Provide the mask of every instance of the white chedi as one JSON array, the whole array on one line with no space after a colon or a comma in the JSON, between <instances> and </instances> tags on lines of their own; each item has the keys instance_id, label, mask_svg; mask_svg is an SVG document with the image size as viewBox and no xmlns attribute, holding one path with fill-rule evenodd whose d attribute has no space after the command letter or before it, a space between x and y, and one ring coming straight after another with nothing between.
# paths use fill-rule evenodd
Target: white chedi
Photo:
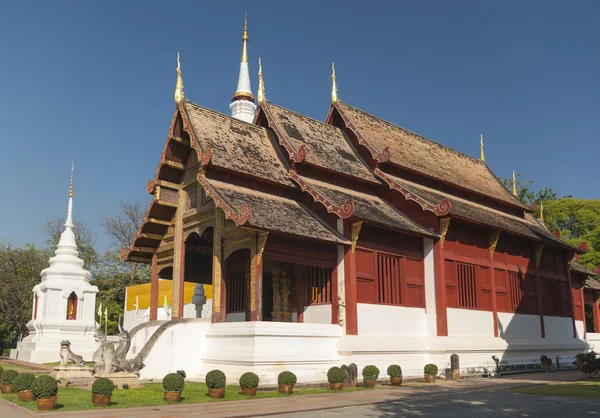
<instances>
[{"instance_id":1,"label":"white chedi","mask_svg":"<svg viewBox=\"0 0 600 418\"><path fill-rule=\"evenodd\" d=\"M60 361L60 343L64 340L70 341L72 352L82 356L85 361L91 361L92 356L98 345L94 338L95 310L97 287L89 283L90 273L84 269L84 261L80 258L73 228L72 212L73 204L73 197L71 188L66 222L54 255L49 261L49 267L41 271L41 282L33 288L34 297L31 321L27 325L30 334L22 340L16 350L11 350L11 357L39 363Z\"/></svg>"}]
</instances>

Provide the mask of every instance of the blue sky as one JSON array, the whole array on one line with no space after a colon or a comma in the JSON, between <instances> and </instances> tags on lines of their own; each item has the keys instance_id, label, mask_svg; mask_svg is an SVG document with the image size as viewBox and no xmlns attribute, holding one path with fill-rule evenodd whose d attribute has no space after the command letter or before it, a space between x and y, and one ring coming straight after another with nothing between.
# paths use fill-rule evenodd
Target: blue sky
<instances>
[{"instance_id":1,"label":"blue sky","mask_svg":"<svg viewBox=\"0 0 600 418\"><path fill-rule=\"evenodd\" d=\"M515 168L541 188L549 185L562 195L599 199L597 160L599 154L600 42L600 1L533 1L403 1L201 2L101 1L9 1L0 5L0 128L1 153L0 244L44 243L39 229L49 217L65 217L70 161L75 160L75 217L96 233L100 249L109 243L100 226L101 215L115 213L118 200L148 202L145 182L153 177L174 109L176 52L181 52L186 98L225 113L237 81L244 10L248 10L250 63L254 92L258 57L262 55L267 97L276 103L320 120L324 119L330 103L330 64L335 60L340 99L472 156L479 156L479 133L484 133L487 162L497 175L507 177Z\"/></svg>"}]
</instances>

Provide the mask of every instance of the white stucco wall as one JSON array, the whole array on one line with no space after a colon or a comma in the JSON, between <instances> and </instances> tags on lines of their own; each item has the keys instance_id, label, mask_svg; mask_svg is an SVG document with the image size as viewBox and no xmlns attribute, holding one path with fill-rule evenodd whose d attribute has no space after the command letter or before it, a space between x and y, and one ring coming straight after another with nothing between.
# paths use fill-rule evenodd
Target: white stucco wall
<instances>
[{"instance_id":1,"label":"white stucco wall","mask_svg":"<svg viewBox=\"0 0 600 418\"><path fill-rule=\"evenodd\" d=\"M572 318L568 317L564 317L544 316L545 334L546 338L573 338L573 327ZM583 338L583 332L582 332L580 338Z\"/></svg>"},{"instance_id":2,"label":"white stucco wall","mask_svg":"<svg viewBox=\"0 0 600 418\"><path fill-rule=\"evenodd\" d=\"M436 300L435 289L434 252L433 251L434 244L433 240L428 238L423 238L424 248L424 267L426 310L426 334L430 336L437 336Z\"/></svg>"},{"instance_id":3,"label":"white stucco wall","mask_svg":"<svg viewBox=\"0 0 600 418\"><path fill-rule=\"evenodd\" d=\"M226 322L244 322L246 317L246 316L245 312L237 312L233 313L230 313L226 314Z\"/></svg>"},{"instance_id":4,"label":"white stucco wall","mask_svg":"<svg viewBox=\"0 0 600 418\"><path fill-rule=\"evenodd\" d=\"M541 338L541 327L539 315L530 315L498 312L498 337L504 339L509 340L515 338L521 339L526 338L533 339L537 339Z\"/></svg>"},{"instance_id":5,"label":"white stucco wall","mask_svg":"<svg viewBox=\"0 0 600 418\"><path fill-rule=\"evenodd\" d=\"M421 308L412 308L397 306L357 303L358 327L358 331L359 335L393 335L422 336L426 336L426 324L425 309Z\"/></svg>"},{"instance_id":6,"label":"white stucco wall","mask_svg":"<svg viewBox=\"0 0 600 418\"><path fill-rule=\"evenodd\" d=\"M332 304L325 304L321 305L306 306L304 309L304 315L303 317L304 323L329 324L331 324L332 320Z\"/></svg>"},{"instance_id":7,"label":"white stucco wall","mask_svg":"<svg viewBox=\"0 0 600 418\"><path fill-rule=\"evenodd\" d=\"M493 312L463 309L447 308L448 332L448 336L480 336L493 337L494 335L493 324Z\"/></svg>"},{"instance_id":8,"label":"white stucco wall","mask_svg":"<svg viewBox=\"0 0 600 418\"><path fill-rule=\"evenodd\" d=\"M582 321L575 321L576 328L577 332L577 338L583 339L585 334L585 329L584 322Z\"/></svg>"}]
</instances>

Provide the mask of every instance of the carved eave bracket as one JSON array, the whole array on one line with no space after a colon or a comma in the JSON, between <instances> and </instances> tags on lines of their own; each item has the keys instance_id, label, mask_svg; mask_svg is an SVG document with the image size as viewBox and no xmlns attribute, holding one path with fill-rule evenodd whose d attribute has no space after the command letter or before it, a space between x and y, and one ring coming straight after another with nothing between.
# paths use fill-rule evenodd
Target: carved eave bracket
<instances>
[{"instance_id":1,"label":"carved eave bracket","mask_svg":"<svg viewBox=\"0 0 600 418\"><path fill-rule=\"evenodd\" d=\"M260 232L258 233L257 234L257 239L256 256L257 264L260 264L262 262L262 258L266 244L268 236L268 232Z\"/></svg>"},{"instance_id":2,"label":"carved eave bracket","mask_svg":"<svg viewBox=\"0 0 600 418\"><path fill-rule=\"evenodd\" d=\"M351 248L353 254L355 251L360 232L363 224L363 221L356 221L358 222L353 222L351 225L351 243L352 241Z\"/></svg>"},{"instance_id":3,"label":"carved eave bracket","mask_svg":"<svg viewBox=\"0 0 600 418\"><path fill-rule=\"evenodd\" d=\"M284 133L279 127L270 112L268 108L267 101L258 107L264 112L270 127L274 130L279 140L279 144L284 147L288 154L290 159L294 163L298 163L304 161L307 155L306 147L303 144L297 151L290 142L287 137Z\"/></svg>"},{"instance_id":4,"label":"carved eave bracket","mask_svg":"<svg viewBox=\"0 0 600 418\"><path fill-rule=\"evenodd\" d=\"M238 213L226 202L212 186L202 172L197 174L197 180L201 185L207 197L211 198L215 204L216 207L222 209L225 215L226 219L232 220L238 227L247 223L251 216L251 209L246 205L243 206Z\"/></svg>"},{"instance_id":5,"label":"carved eave bracket","mask_svg":"<svg viewBox=\"0 0 600 418\"><path fill-rule=\"evenodd\" d=\"M405 199L413 201L420 205L423 211L430 211L439 216L444 216L448 214L453 206L448 198L446 198L437 205L431 203L408 190L378 168L375 168L374 173L386 182L390 189L400 192L405 198Z\"/></svg>"},{"instance_id":6,"label":"carved eave bracket","mask_svg":"<svg viewBox=\"0 0 600 418\"><path fill-rule=\"evenodd\" d=\"M338 112L342 118L347 128L351 130L358 139L358 143L366 148L369 152L374 161L378 164L383 163L389 161L390 157L390 152L388 147L385 147L381 152L364 137L346 114L340 104L339 100L333 105Z\"/></svg>"},{"instance_id":7,"label":"carved eave bracket","mask_svg":"<svg viewBox=\"0 0 600 418\"><path fill-rule=\"evenodd\" d=\"M445 217L440 219L440 243L443 249L444 245L445 240L449 227L451 219L450 217Z\"/></svg>"},{"instance_id":8,"label":"carved eave bracket","mask_svg":"<svg viewBox=\"0 0 600 418\"><path fill-rule=\"evenodd\" d=\"M294 170L290 170L288 174L290 178L296 182L301 187L302 191L307 192L312 197L314 201L323 205L329 213L333 213L342 218L348 218L353 215L355 208L355 204L353 200L349 199L344 202L342 206L338 206L322 194L316 189L298 175Z\"/></svg>"},{"instance_id":9,"label":"carved eave bracket","mask_svg":"<svg viewBox=\"0 0 600 418\"><path fill-rule=\"evenodd\" d=\"M537 243L535 246L536 267L537 268L539 268L539 266L541 259L543 251L545 244L543 243Z\"/></svg>"},{"instance_id":10,"label":"carved eave bracket","mask_svg":"<svg viewBox=\"0 0 600 418\"><path fill-rule=\"evenodd\" d=\"M501 231L500 230L496 230L491 233L490 240L490 253L493 258L496 248L500 235Z\"/></svg>"}]
</instances>

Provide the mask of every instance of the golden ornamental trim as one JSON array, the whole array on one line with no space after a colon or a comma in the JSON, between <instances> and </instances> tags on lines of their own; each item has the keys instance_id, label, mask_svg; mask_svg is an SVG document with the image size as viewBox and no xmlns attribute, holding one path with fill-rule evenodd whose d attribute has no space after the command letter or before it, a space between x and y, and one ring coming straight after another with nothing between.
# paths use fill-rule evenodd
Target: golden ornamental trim
<instances>
[{"instance_id":1,"label":"golden ornamental trim","mask_svg":"<svg viewBox=\"0 0 600 418\"><path fill-rule=\"evenodd\" d=\"M257 264L259 264L262 262L262 258L266 244L266 243L268 236L268 232L260 232L262 233L257 233Z\"/></svg>"},{"instance_id":2,"label":"golden ornamental trim","mask_svg":"<svg viewBox=\"0 0 600 418\"><path fill-rule=\"evenodd\" d=\"M496 230L491 233L490 240L490 253L493 258L501 231L500 230Z\"/></svg>"},{"instance_id":3,"label":"golden ornamental trim","mask_svg":"<svg viewBox=\"0 0 600 418\"><path fill-rule=\"evenodd\" d=\"M535 245L536 266L536 268L539 267L540 262L541 260L542 254L545 244L543 243L539 243Z\"/></svg>"},{"instance_id":4,"label":"golden ornamental trim","mask_svg":"<svg viewBox=\"0 0 600 418\"><path fill-rule=\"evenodd\" d=\"M444 247L444 243L449 227L451 219L450 217L440 218L440 241L442 249Z\"/></svg>"},{"instance_id":5,"label":"golden ornamental trim","mask_svg":"<svg viewBox=\"0 0 600 418\"><path fill-rule=\"evenodd\" d=\"M353 222L351 225L351 238L352 244L351 249L353 254L355 251L360 232L362 227L363 221L356 221L358 222Z\"/></svg>"}]
</instances>

